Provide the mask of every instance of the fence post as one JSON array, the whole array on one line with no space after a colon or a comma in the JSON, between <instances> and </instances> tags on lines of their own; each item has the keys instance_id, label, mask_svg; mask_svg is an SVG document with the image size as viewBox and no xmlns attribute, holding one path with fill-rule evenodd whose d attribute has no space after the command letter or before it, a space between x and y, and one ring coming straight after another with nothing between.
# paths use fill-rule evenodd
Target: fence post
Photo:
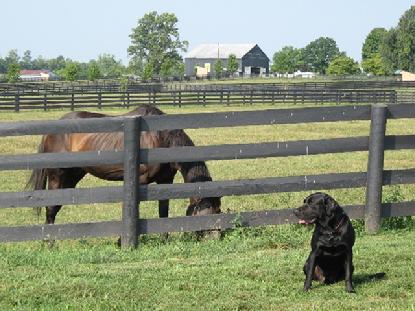
<instances>
[{"instance_id":1,"label":"fence post","mask_svg":"<svg viewBox=\"0 0 415 311\"><path fill-rule=\"evenodd\" d=\"M74 111L75 103L74 97L74 93L72 91L71 98L71 111Z\"/></svg>"},{"instance_id":2,"label":"fence post","mask_svg":"<svg viewBox=\"0 0 415 311\"><path fill-rule=\"evenodd\" d=\"M15 96L15 112L19 112L20 110L20 96L21 95L17 94Z\"/></svg>"},{"instance_id":3,"label":"fence post","mask_svg":"<svg viewBox=\"0 0 415 311\"><path fill-rule=\"evenodd\" d=\"M139 201L138 191L139 179L138 169L139 167L140 117L129 117L124 119L124 173L123 196L124 198L122 212L122 229L121 244L122 248L136 248L138 244L138 221L139 213L138 209Z\"/></svg>"},{"instance_id":4,"label":"fence post","mask_svg":"<svg viewBox=\"0 0 415 311\"><path fill-rule=\"evenodd\" d=\"M45 92L43 100L44 111L47 111L47 95Z\"/></svg>"},{"instance_id":5,"label":"fence post","mask_svg":"<svg viewBox=\"0 0 415 311\"><path fill-rule=\"evenodd\" d=\"M100 92L97 94L98 100L98 109L101 110L102 108L102 95Z\"/></svg>"},{"instance_id":6,"label":"fence post","mask_svg":"<svg viewBox=\"0 0 415 311\"><path fill-rule=\"evenodd\" d=\"M365 229L367 233L377 233L380 227L381 219L382 190L383 180L384 152L384 142L386 126L387 105L374 104L371 108L371 119L369 143L368 166L367 175L366 192L365 217Z\"/></svg>"}]
</instances>

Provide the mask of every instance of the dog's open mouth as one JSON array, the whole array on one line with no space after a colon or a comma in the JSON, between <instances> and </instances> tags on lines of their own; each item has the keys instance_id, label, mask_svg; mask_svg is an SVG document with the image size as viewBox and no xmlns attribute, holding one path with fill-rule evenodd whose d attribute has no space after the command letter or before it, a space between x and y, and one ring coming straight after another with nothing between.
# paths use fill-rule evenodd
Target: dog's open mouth
<instances>
[{"instance_id":1,"label":"dog's open mouth","mask_svg":"<svg viewBox=\"0 0 415 311\"><path fill-rule=\"evenodd\" d=\"M315 222L315 218L310 220L303 219L299 219L299 222L297 223L306 225L313 224Z\"/></svg>"}]
</instances>

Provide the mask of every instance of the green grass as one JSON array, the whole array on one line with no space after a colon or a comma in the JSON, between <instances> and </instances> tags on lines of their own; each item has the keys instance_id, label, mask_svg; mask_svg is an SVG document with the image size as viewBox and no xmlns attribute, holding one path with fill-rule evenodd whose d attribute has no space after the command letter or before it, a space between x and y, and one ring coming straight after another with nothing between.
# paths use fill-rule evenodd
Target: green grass
<instances>
[{"instance_id":1,"label":"green grass","mask_svg":"<svg viewBox=\"0 0 415 311\"><path fill-rule=\"evenodd\" d=\"M354 248L354 279L356 294L346 294L343 282L326 287L315 282L309 293L302 292L304 278L302 267L309 250L310 229L293 226L281 226L262 229L238 230L228 234L221 240L194 241L187 236L174 237L165 244L155 237L146 237L137 251L122 251L116 248L112 240L96 240L59 242L53 249L49 249L40 242L0 245L0 309L7 310L230 310L413 310L415 306L414 286L415 282L415 249L413 245L415 230L403 230L385 233L374 236L360 235ZM380 272L387 273L383 280L372 280L369 276Z\"/></svg>"},{"instance_id":2,"label":"green grass","mask_svg":"<svg viewBox=\"0 0 415 311\"><path fill-rule=\"evenodd\" d=\"M281 226L256 229L239 229L226 233L221 240L208 240L196 241L190 234L172 234L167 243L158 235L141 237L141 245L137 251L120 251L115 245L115 238L60 241L51 250L43 242L8 243L0 245L0 310L260 310L414 310L415 259L415 229L412 219L386 221L380 235L370 236L362 233L362 222L354 221L358 236L354 252L356 295L345 294L343 282L330 286L322 286L315 283L312 291L306 294L301 291L304 278L302 267L308 253L311 229L297 226ZM367 152L231 161L210 161L208 165L214 180L319 174L340 172L367 171ZM268 142L369 135L369 121L354 121L318 124L257 126L187 131L197 145ZM221 205L224 211L241 211L296 207L308 192L224 197ZM93 221L120 219L120 204L92 204L87 206L67 206L57 215L57 223ZM34 153L40 137L0 137L0 154ZM39 219L32 209L0 209L0 226L44 223L43 214ZM414 168L415 150L385 152L385 169ZM0 176L0 191L22 191L29 172L25 171L1 171ZM67 111L42 112L0 113L0 122L59 118ZM185 113L274 108L268 105L224 107L219 106L174 108L169 106L162 109L169 113ZM385 187L384 202L415 200L415 185ZM342 204L362 204L364 200L364 188L332 190L328 191ZM415 134L415 120L388 120L387 134ZM146 218L157 217L157 203L145 202L140 205L140 214ZM172 216L181 216L185 213L186 200L172 200ZM87 187L115 184L87 176L79 187ZM386 272L386 279L374 281L367 276L379 272ZM125 110L104 110L110 114L121 114ZM176 181L182 182L179 175Z\"/></svg>"}]
</instances>

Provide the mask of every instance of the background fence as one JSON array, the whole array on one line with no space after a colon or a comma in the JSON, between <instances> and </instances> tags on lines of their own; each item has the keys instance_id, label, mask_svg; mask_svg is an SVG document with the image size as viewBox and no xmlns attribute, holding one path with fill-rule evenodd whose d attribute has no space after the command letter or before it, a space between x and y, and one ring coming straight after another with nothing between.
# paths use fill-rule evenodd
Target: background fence
<instances>
[{"instance_id":1,"label":"background fence","mask_svg":"<svg viewBox=\"0 0 415 311\"><path fill-rule=\"evenodd\" d=\"M316 104L331 103L341 104L374 103L401 103L412 102L415 97L415 91L408 91L399 94L394 90L320 90L306 89L298 90L294 89L252 88L240 87L232 87L211 87L204 89L176 90L166 91L168 90L131 92L93 93L48 94L40 95L17 94L0 96L0 110L17 111L39 109L47 110L56 109L68 109L73 110L89 108L101 109L106 108L129 108L143 104L180 106L187 105L206 105L219 104L223 105L240 104L286 104L290 103L297 104L312 103Z\"/></svg>"},{"instance_id":2,"label":"background fence","mask_svg":"<svg viewBox=\"0 0 415 311\"><path fill-rule=\"evenodd\" d=\"M256 111L151 116L139 117L118 117L93 119L0 123L0 136L36 135L50 133L91 132L103 132L124 131L125 150L75 153L14 155L0 157L0 170L32 169L60 167L74 167L124 163L124 170L130 174L124 175L124 187L105 187L0 193L0 207L11 208L56 205L123 202L123 212L122 221L110 221L106 222L8 227L0 227L0 241L18 241L44 239L71 239L92 236L97 237L122 235L122 246L136 246L138 234L223 229L234 227L232 223L238 216L243 226L257 226L293 223L297 221L292 213L292 209L272 210L194 217L181 217L166 219L137 219L137 208L139 201L185 198L196 196L204 197L304 191L324 189L367 187L366 206L346 206L345 211L353 218L366 218L366 229L370 232L376 232L379 227L381 217L415 215L415 201L381 204L382 185L415 184L415 168L400 170L383 170L383 150L415 149L415 135L385 135L386 119L415 118L415 105L382 105L368 106L322 107L295 109L275 109ZM280 177L166 185L137 185L137 163L184 162L276 157L361 151L369 150L368 172L354 172L306 176ZM371 120L370 136L316 140L247 144L151 149L136 149L140 131L154 131L181 128L202 128L322 122L349 121L350 120Z\"/></svg>"}]
</instances>

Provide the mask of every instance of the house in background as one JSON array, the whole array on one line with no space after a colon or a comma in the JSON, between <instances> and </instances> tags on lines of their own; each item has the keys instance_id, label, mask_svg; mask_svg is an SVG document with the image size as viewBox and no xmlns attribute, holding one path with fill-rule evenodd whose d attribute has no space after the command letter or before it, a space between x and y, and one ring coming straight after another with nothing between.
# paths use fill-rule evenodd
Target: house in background
<instances>
[{"instance_id":1,"label":"house in background","mask_svg":"<svg viewBox=\"0 0 415 311\"><path fill-rule=\"evenodd\" d=\"M58 76L49 70L21 70L20 73L20 79L23 81L43 81L56 80Z\"/></svg>"},{"instance_id":2,"label":"house in background","mask_svg":"<svg viewBox=\"0 0 415 311\"><path fill-rule=\"evenodd\" d=\"M220 60L225 71L226 71L229 55L235 55L238 63L238 67L237 74L247 76L269 74L269 59L265 53L261 50L257 44L220 44L201 44L189 52L185 57L185 72L186 76L195 76L202 77L215 75L215 63Z\"/></svg>"},{"instance_id":3,"label":"house in background","mask_svg":"<svg viewBox=\"0 0 415 311\"><path fill-rule=\"evenodd\" d=\"M413 73L406 71L401 70L397 70L394 74L397 76L400 81L415 81L415 73Z\"/></svg>"}]
</instances>

